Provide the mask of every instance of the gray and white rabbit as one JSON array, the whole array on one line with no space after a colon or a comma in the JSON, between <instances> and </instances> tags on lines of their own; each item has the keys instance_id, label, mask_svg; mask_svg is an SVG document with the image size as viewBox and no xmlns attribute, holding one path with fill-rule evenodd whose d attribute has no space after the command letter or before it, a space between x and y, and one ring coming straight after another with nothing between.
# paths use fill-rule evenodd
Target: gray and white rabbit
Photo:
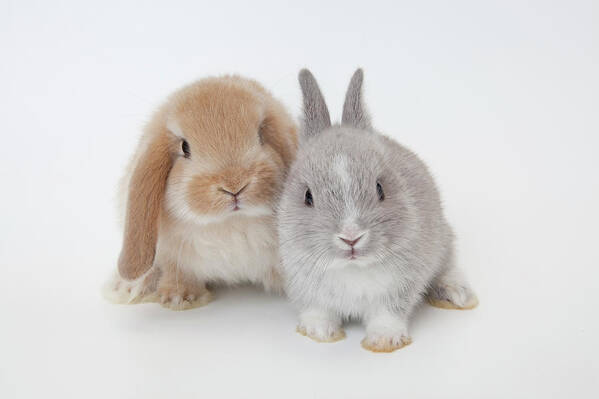
<instances>
[{"instance_id":1,"label":"gray and white rabbit","mask_svg":"<svg viewBox=\"0 0 599 399\"><path fill-rule=\"evenodd\" d=\"M362 319L366 327L366 336L362 342L363 348L377 352L390 352L409 344L408 317L424 296L434 305L446 308L468 309L476 306L478 301L465 279L454 265L454 235L444 216L438 191L432 177L424 163L412 152L373 129L362 101L363 72L359 68L353 76L346 95L341 124L332 125L327 107L314 76L305 68L298 74L303 96L304 111L299 153L290 170L280 203L278 223L282 261L281 267L288 296L301 309L298 332L320 342L333 342L345 337L341 322L350 318Z\"/></svg>"}]
</instances>

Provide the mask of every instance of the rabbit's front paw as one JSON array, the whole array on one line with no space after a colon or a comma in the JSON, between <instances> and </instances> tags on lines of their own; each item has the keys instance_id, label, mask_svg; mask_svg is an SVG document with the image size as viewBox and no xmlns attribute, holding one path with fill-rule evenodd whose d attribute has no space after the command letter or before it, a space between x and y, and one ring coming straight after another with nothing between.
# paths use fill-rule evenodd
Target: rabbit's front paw
<instances>
[{"instance_id":1,"label":"rabbit's front paw","mask_svg":"<svg viewBox=\"0 0 599 399\"><path fill-rule=\"evenodd\" d=\"M344 330L339 327L328 324L321 324L307 325L301 324L297 326L296 331L302 335L306 336L310 338L315 341L325 343L335 342L344 339L346 336Z\"/></svg>"},{"instance_id":2,"label":"rabbit's front paw","mask_svg":"<svg viewBox=\"0 0 599 399\"><path fill-rule=\"evenodd\" d=\"M297 332L318 342L335 342L345 338L345 333L341 326L341 321L336 317L329 315L325 312L311 310L313 311L309 311L303 312L300 317L300 322L296 330Z\"/></svg>"},{"instance_id":3,"label":"rabbit's front paw","mask_svg":"<svg viewBox=\"0 0 599 399\"><path fill-rule=\"evenodd\" d=\"M360 342L363 348L373 352L391 352L409 345L412 341L410 337L403 333L391 334L384 334L370 333Z\"/></svg>"},{"instance_id":4,"label":"rabbit's front paw","mask_svg":"<svg viewBox=\"0 0 599 399\"><path fill-rule=\"evenodd\" d=\"M155 297L157 282L161 272L156 268L151 268L148 272L134 280L127 280L121 277L118 272L114 274L112 278L104 285L103 290L104 297L111 302L121 304L133 304L145 302L151 302L155 301Z\"/></svg>"},{"instance_id":5,"label":"rabbit's front paw","mask_svg":"<svg viewBox=\"0 0 599 399\"><path fill-rule=\"evenodd\" d=\"M207 290L196 292L190 292L168 289L159 289L158 294L159 301L161 305L169 309L177 311L186 310L203 306L210 302L212 298L211 293Z\"/></svg>"},{"instance_id":6,"label":"rabbit's front paw","mask_svg":"<svg viewBox=\"0 0 599 399\"><path fill-rule=\"evenodd\" d=\"M374 309L365 317L366 325L366 337L362 340L361 344L363 348L373 352L392 352L405 346L409 345L412 341L408 334L405 314L392 311L388 309Z\"/></svg>"}]
</instances>

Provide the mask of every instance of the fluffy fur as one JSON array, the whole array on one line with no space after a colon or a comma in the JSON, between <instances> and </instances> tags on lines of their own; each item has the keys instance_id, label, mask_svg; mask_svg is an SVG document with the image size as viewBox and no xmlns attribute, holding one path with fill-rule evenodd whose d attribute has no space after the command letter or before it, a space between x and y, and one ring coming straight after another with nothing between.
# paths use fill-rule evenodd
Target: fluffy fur
<instances>
[{"instance_id":1,"label":"fluffy fur","mask_svg":"<svg viewBox=\"0 0 599 399\"><path fill-rule=\"evenodd\" d=\"M359 318L365 323L367 335L361 343L365 348L377 352L389 352L411 343L407 328L408 318L415 307L426 294L433 304L464 308L476 306L476 298L463 277L455 268L453 254L453 232L444 217L438 191L426 166L413 152L373 130L361 99L363 74L359 69L353 76L346 97L341 124L331 125L328 109L315 79L309 71L303 70L299 77L304 99L304 115L297 158L291 167L280 204L279 229L283 274L287 295L300 309L299 332L321 342L335 341L344 337L342 322L348 318ZM306 198L310 190L311 204Z\"/></svg>"},{"instance_id":2,"label":"fluffy fur","mask_svg":"<svg viewBox=\"0 0 599 399\"><path fill-rule=\"evenodd\" d=\"M211 299L206 283L233 284L249 282L262 285L269 290L279 290L282 284L275 268L278 257L278 243L274 211L288 168L294 157L297 145L296 127L284 107L256 82L236 76L202 79L175 92L157 112L145 130L121 185L124 211L124 238L116 275L105 287L106 296L115 302L130 303L157 301L176 311L206 304Z\"/></svg>"}]
</instances>

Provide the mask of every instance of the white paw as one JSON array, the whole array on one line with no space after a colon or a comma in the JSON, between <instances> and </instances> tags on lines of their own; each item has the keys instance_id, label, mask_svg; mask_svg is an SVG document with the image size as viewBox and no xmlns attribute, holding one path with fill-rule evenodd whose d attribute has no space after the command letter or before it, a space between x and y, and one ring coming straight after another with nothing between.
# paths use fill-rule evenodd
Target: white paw
<instances>
[{"instance_id":1,"label":"white paw","mask_svg":"<svg viewBox=\"0 0 599 399\"><path fill-rule=\"evenodd\" d=\"M345 333L341 327L340 321L330 318L324 313L313 311L309 312L304 312L300 317L300 322L296 330L297 332L318 342L333 342L341 340L345 338Z\"/></svg>"},{"instance_id":2,"label":"white paw","mask_svg":"<svg viewBox=\"0 0 599 399\"><path fill-rule=\"evenodd\" d=\"M456 283L441 283L437 284L431 288L427 296L428 302L433 306L446 309L454 309L465 310L475 308L478 304L478 299L472 290L467 286L454 282Z\"/></svg>"},{"instance_id":3,"label":"white paw","mask_svg":"<svg viewBox=\"0 0 599 399\"><path fill-rule=\"evenodd\" d=\"M407 334L407 332L399 332L395 333L370 333L360 342L363 348L373 352L391 352L404 347L408 345L412 342L411 338Z\"/></svg>"},{"instance_id":4,"label":"white paw","mask_svg":"<svg viewBox=\"0 0 599 399\"><path fill-rule=\"evenodd\" d=\"M407 330L407 321L404 314L399 313L385 309L374 309L366 318L366 336L361 343L362 347L370 351L377 352L391 352L404 347L412 342Z\"/></svg>"},{"instance_id":5,"label":"white paw","mask_svg":"<svg viewBox=\"0 0 599 399\"><path fill-rule=\"evenodd\" d=\"M188 293L183 293L176 291L164 291L164 290L159 293L159 301L162 306L169 309L177 311L186 310L198 307L204 306L212 300L212 296L210 292L206 290L200 294Z\"/></svg>"},{"instance_id":6,"label":"white paw","mask_svg":"<svg viewBox=\"0 0 599 399\"><path fill-rule=\"evenodd\" d=\"M111 302L119 304L134 304L142 302L150 302L155 299L155 295L149 288L145 282L149 274L149 272L134 280L125 280L116 272L111 279L105 283L102 289L102 292L105 299Z\"/></svg>"}]
</instances>

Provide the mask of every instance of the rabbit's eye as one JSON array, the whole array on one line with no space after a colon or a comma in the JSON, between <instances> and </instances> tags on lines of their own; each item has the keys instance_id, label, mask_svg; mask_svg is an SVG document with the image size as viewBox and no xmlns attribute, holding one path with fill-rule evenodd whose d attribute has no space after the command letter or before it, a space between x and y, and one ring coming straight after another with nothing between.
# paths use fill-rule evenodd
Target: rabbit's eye
<instances>
[{"instance_id":1,"label":"rabbit's eye","mask_svg":"<svg viewBox=\"0 0 599 399\"><path fill-rule=\"evenodd\" d=\"M260 145L263 145L264 144L264 140L261 128L258 132L258 138Z\"/></svg>"},{"instance_id":2,"label":"rabbit's eye","mask_svg":"<svg viewBox=\"0 0 599 399\"><path fill-rule=\"evenodd\" d=\"M258 128L258 134L257 132L259 143L260 145L264 145L265 141L264 133L267 127L267 119L263 120Z\"/></svg>"},{"instance_id":3,"label":"rabbit's eye","mask_svg":"<svg viewBox=\"0 0 599 399\"><path fill-rule=\"evenodd\" d=\"M310 189L308 189L305 193L305 197L304 201L306 206L311 207L313 206L313 198Z\"/></svg>"},{"instance_id":4,"label":"rabbit's eye","mask_svg":"<svg viewBox=\"0 0 599 399\"><path fill-rule=\"evenodd\" d=\"M185 158L190 158L190 148L188 143L184 138L182 141L181 147Z\"/></svg>"},{"instance_id":5,"label":"rabbit's eye","mask_svg":"<svg viewBox=\"0 0 599 399\"><path fill-rule=\"evenodd\" d=\"M382 185L378 182L377 181L376 189L377 187L377 192L379 200L379 201L383 201L385 198L385 196Z\"/></svg>"}]
</instances>

